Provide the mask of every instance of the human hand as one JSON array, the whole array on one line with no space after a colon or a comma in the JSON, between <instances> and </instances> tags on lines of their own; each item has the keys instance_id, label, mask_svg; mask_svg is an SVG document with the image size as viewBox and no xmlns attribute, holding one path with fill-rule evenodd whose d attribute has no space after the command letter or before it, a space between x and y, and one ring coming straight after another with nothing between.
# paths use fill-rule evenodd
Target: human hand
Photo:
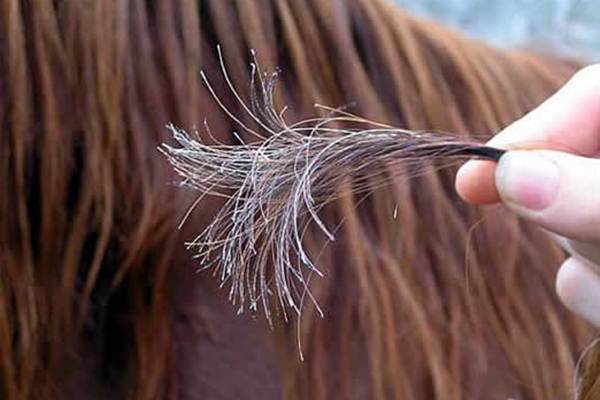
<instances>
[{"instance_id":1,"label":"human hand","mask_svg":"<svg viewBox=\"0 0 600 400\"><path fill-rule=\"evenodd\" d=\"M556 282L557 292L567 307L600 327L600 159L595 158L600 156L600 64L582 69L561 89L537 108L499 133L487 144L511 150L501 157L497 164L489 161L469 161L457 173L456 188L460 196L468 202L475 204L483 204L501 201L515 213L538 224L553 233L559 242L572 256L563 263L558 273Z\"/></svg>"}]
</instances>

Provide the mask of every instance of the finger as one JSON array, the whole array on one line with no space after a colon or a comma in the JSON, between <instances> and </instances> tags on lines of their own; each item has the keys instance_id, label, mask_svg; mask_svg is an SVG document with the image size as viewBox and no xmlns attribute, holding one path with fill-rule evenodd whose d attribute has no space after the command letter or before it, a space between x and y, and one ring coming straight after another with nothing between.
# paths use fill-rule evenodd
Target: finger
<instances>
[{"instance_id":1,"label":"finger","mask_svg":"<svg viewBox=\"0 0 600 400\"><path fill-rule=\"evenodd\" d=\"M597 326L600 326L600 276L589 263L583 260L571 257L563 263L558 272L556 280L556 289L558 294L565 306L588 321Z\"/></svg>"},{"instance_id":2,"label":"finger","mask_svg":"<svg viewBox=\"0 0 600 400\"><path fill-rule=\"evenodd\" d=\"M572 79L556 93L535 109L509 126L488 142L489 145L510 149L539 148L560 150L583 155L596 154L600 149L600 63L583 69L574 75ZM456 182L456 189L463 199L472 203L488 203L498 201L498 194L493 182L493 163L481 161L469 161L459 171Z\"/></svg>"},{"instance_id":3,"label":"finger","mask_svg":"<svg viewBox=\"0 0 600 400\"><path fill-rule=\"evenodd\" d=\"M600 148L600 63L585 68L576 73L562 88L536 108L522 118L516 121L490 140L489 145L510 149L526 149L541 148L565 151L583 155L595 154Z\"/></svg>"},{"instance_id":4,"label":"finger","mask_svg":"<svg viewBox=\"0 0 600 400\"><path fill-rule=\"evenodd\" d=\"M539 224L549 230L565 237L591 243L600 243L600 160L576 156L570 154L546 150L533 150L529 151L510 151L500 158L495 174L497 188L504 204L517 214Z\"/></svg>"},{"instance_id":5,"label":"finger","mask_svg":"<svg viewBox=\"0 0 600 400\"><path fill-rule=\"evenodd\" d=\"M497 191L494 176L496 167L496 163L491 161L469 161L458 170L455 182L455 189L461 198L467 202L473 204L487 204L494 203L499 201L499 195Z\"/></svg>"}]
</instances>

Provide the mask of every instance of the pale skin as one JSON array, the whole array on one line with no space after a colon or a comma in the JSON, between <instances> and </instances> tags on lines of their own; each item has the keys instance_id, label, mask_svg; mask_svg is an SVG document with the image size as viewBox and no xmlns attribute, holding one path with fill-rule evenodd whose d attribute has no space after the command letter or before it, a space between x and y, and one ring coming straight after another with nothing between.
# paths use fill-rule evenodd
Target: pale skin
<instances>
[{"instance_id":1,"label":"pale skin","mask_svg":"<svg viewBox=\"0 0 600 400\"><path fill-rule=\"evenodd\" d=\"M486 204L500 202L520 216L534 222L554 234L557 239L572 255L561 266L556 279L556 289L559 296L567 307L593 324L600 326L600 64L583 68L561 89L537 108L509 126L491 140L490 145L511 150L503 156L497 164L490 161L469 161L457 172L456 189L462 198L471 204Z\"/></svg>"}]
</instances>

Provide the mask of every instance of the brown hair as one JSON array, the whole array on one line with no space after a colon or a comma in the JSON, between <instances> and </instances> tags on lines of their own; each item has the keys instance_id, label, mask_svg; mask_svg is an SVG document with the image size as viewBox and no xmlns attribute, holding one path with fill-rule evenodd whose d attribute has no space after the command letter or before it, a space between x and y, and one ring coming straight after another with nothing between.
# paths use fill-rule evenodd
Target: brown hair
<instances>
[{"instance_id":1,"label":"brown hair","mask_svg":"<svg viewBox=\"0 0 600 400\"><path fill-rule=\"evenodd\" d=\"M233 144L237 127L218 109L199 79L203 67L220 88L215 46L222 44L227 67L238 89L249 86L249 49L254 47L264 67L280 66L283 72L277 101L288 106L290 120L312 114L314 102L336 106L351 103L355 114L408 129L425 129L489 135L534 107L553 92L577 69L574 64L528 52L496 50L432 23L410 17L385 0L160 1L64 2L5 0L0 11L0 180L4 188L0 195L0 393L3 399L62 398L78 368L86 365L92 377L126 397L138 399L175 398L183 389L172 324L178 303L174 301L174 268L186 264L183 242L204 225L218 203L206 201L182 232L176 226L193 195L172 186L173 172L155 148L168 139L167 121L186 128L207 118L214 135ZM495 207L473 208L459 202L452 190L453 168L406 181L396 181L359 202L351 192L351 181L339 188L343 196L322 214L329 223L345 222L318 260L327 277L313 281L313 291L327 315L321 320L309 306L300 320L277 324L275 331L266 333L278 351L285 398L430 398L459 399L493 397L544 399L566 397L572 390L575 354L589 339L589 329L562 308L554 293L554 273L563 255L542 232ZM309 234L306 247L321 248L322 238ZM236 113L243 114L231 95L223 100ZM305 362L298 361L297 332L303 344ZM398 218L390 217L398 203Z\"/></svg>"}]
</instances>

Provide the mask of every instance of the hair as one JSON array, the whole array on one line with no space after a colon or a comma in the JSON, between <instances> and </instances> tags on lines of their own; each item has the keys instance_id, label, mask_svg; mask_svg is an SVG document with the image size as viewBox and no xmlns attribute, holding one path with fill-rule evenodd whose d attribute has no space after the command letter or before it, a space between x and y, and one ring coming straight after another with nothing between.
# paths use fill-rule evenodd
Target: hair
<instances>
[{"instance_id":1,"label":"hair","mask_svg":"<svg viewBox=\"0 0 600 400\"><path fill-rule=\"evenodd\" d=\"M248 114L259 125L260 131L249 128L223 106L223 110L243 129L256 137L254 142L246 142L236 133L240 143L232 145L214 139L207 124L205 135L214 142L206 142L196 129L193 135L169 125L177 146L165 144L160 148L182 179L181 185L201 192L188 214L209 195L224 199L225 203L209 225L187 247L197 249L196 257L202 269L215 268L222 285L230 285L230 299L239 305L240 314L247 307L255 311L261 303L268 321L272 323L269 298L277 297L279 306L285 317L288 308L300 314L307 298L317 305L310 293L309 281L312 276L322 277L323 273L304 249L303 240L313 222L330 241L336 240L334 235L318 216L320 210L336 199L336 189L350 178L355 178L351 187L355 194L371 192L389 180L418 176L433 161L455 161L473 157L496 161L504 154L504 150L466 141L457 136L439 133L409 131L362 119L347 112L317 105L327 111L327 115L289 124L284 118L285 109L277 111L273 102L277 73L266 80L253 62L251 106L246 105L233 86L229 88ZM218 103L222 104L207 80L208 87ZM226 69L223 76L228 81Z\"/></svg>"},{"instance_id":2,"label":"hair","mask_svg":"<svg viewBox=\"0 0 600 400\"><path fill-rule=\"evenodd\" d=\"M254 125L221 78L216 45L222 45L225 63L236 88L249 88L252 48L265 68L281 67L281 80L274 102L288 105L287 118L293 121L312 116L314 103L336 106L351 104L351 113L409 130L445 131L487 137L542 102L575 72L578 64L529 51L497 50L428 21L409 16L385 0L142 1L94 2L37 0L30 2L7 0L0 5L0 181L4 186L0 196L0 393L3 399L62 398L76 386L88 397L171 398L219 393L237 398L254 392L233 393L194 381L187 372L203 364L222 372L219 384L233 387L235 379L273 397L292 399L358 398L459 399L492 397L534 399L559 398L572 394L576 355L591 338L590 328L563 309L554 293L554 274L564 255L543 232L496 207L472 207L458 201L452 183L455 167L424 174L408 181L390 177L390 184L362 198L354 194L352 178L338 183L336 200L321 210L320 217L328 227L341 223L334 242L326 244L318 230L309 230L303 244L317 259L325 277L311 279L310 288L326 316L320 318L314 305L307 304L301 318L283 321L279 313L272 329L244 318L233 335L225 336L227 316L222 305L202 326L192 323L176 328L198 308L224 303L225 297L206 288L205 304L194 304L179 292L182 280L211 281L211 274L192 275L193 265L183 243L209 222L223 202L216 199L204 199L180 231L176 226L196 195L172 185L176 174L156 147L171 140L166 123L189 129L205 120L218 140L233 145L252 140L216 105L198 73L204 69L226 106L248 126ZM252 354L245 337L264 330L268 344ZM204 346L191 358L185 354L190 340L211 342L216 351ZM589 373L579 395L586 399L597 375ZM277 366L273 375L246 366L268 364L271 358ZM298 337L303 346L304 362L298 360ZM221 334L228 342L210 339Z\"/></svg>"}]
</instances>

